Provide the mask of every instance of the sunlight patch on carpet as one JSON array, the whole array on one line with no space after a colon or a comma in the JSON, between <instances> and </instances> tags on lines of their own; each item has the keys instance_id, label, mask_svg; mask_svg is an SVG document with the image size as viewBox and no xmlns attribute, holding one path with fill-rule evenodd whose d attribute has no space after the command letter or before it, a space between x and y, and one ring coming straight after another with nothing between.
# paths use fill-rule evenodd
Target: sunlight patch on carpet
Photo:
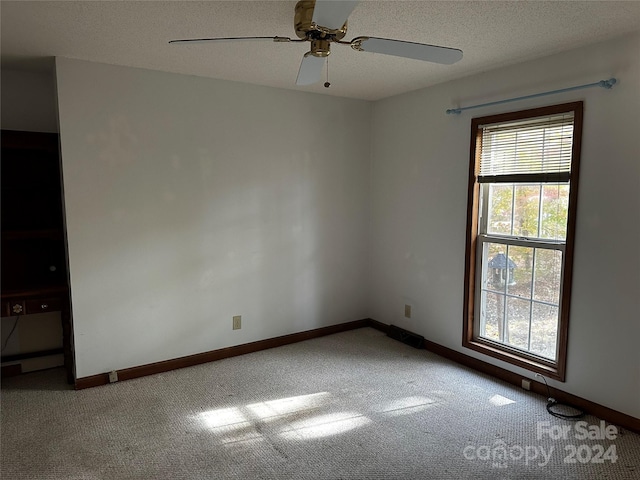
<instances>
[{"instance_id":1,"label":"sunlight patch on carpet","mask_svg":"<svg viewBox=\"0 0 640 480\"><path fill-rule=\"evenodd\" d=\"M288 440L306 440L332 436L344 433L371 423L370 419L360 414L353 412L342 412L331 414L321 415L302 421L292 423L289 430L282 432L281 436Z\"/></svg>"},{"instance_id":2,"label":"sunlight patch on carpet","mask_svg":"<svg viewBox=\"0 0 640 480\"><path fill-rule=\"evenodd\" d=\"M313 394L290 397L276 400L268 401L247 405L246 407L253 415L262 420L267 420L274 417L299 413L304 411L321 407L330 402L331 394L327 392L319 392Z\"/></svg>"},{"instance_id":3,"label":"sunlight patch on carpet","mask_svg":"<svg viewBox=\"0 0 640 480\"><path fill-rule=\"evenodd\" d=\"M495 406L502 406L510 404L516 403L515 401L503 396L502 396L498 394L494 394L489 400L490 403Z\"/></svg>"},{"instance_id":4,"label":"sunlight patch on carpet","mask_svg":"<svg viewBox=\"0 0 640 480\"><path fill-rule=\"evenodd\" d=\"M250 423L244 414L236 407L231 407L229 408L225 408L213 410L201 413L199 417L203 424L208 428L213 429L223 427L228 427L243 428L251 424Z\"/></svg>"}]
</instances>

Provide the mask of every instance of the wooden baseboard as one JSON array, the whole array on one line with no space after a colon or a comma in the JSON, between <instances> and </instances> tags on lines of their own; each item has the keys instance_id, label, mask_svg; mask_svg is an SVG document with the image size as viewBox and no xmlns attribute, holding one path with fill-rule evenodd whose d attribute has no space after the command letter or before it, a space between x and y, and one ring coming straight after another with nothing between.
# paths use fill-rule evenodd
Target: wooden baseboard
<instances>
[{"instance_id":1,"label":"wooden baseboard","mask_svg":"<svg viewBox=\"0 0 640 480\"><path fill-rule=\"evenodd\" d=\"M372 327L386 334L389 332L389 326L373 319L363 319L354 321L259 341L164 361L125 369L117 371L119 381L131 379L245 354L350 330L366 327ZM520 387L523 376L430 341L425 339L424 348L445 358ZM553 388L552 393L559 402L574 405L588 413L632 431L640 433L640 419L631 416L569 393ZM105 373L77 379L75 383L76 390L109 384L109 374ZM531 391L547 397L546 387L541 383L530 378L531 382ZM3 367L2 375L6 375L4 369L10 367Z\"/></svg>"},{"instance_id":2,"label":"wooden baseboard","mask_svg":"<svg viewBox=\"0 0 640 480\"><path fill-rule=\"evenodd\" d=\"M196 365L231 357L255 352L345 331L369 326L369 318L355 321L282 336L249 343L169 360L123 369L117 371L118 381L126 380ZM109 383L109 373L105 373L76 379L75 384L75 389L82 389L104 385Z\"/></svg>"},{"instance_id":3,"label":"wooden baseboard","mask_svg":"<svg viewBox=\"0 0 640 480\"><path fill-rule=\"evenodd\" d=\"M640 419L631 416L569 393L552 387L552 395L559 402L576 406L585 412L640 434ZM475 358L425 339L424 348L445 358L520 387L523 376ZM531 391L548 398L546 386L542 383L527 377L531 382ZM368 325L388 334L389 326L370 318Z\"/></svg>"},{"instance_id":4,"label":"wooden baseboard","mask_svg":"<svg viewBox=\"0 0 640 480\"><path fill-rule=\"evenodd\" d=\"M380 322L373 319L368 319L368 326L383 332L383 333L388 334L389 332L389 325Z\"/></svg>"}]
</instances>

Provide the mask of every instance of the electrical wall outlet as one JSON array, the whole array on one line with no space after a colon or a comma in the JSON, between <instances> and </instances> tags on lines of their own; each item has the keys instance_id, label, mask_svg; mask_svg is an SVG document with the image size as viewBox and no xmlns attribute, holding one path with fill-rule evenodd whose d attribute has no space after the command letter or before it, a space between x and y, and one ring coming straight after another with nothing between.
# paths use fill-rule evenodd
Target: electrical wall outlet
<instances>
[{"instance_id":1,"label":"electrical wall outlet","mask_svg":"<svg viewBox=\"0 0 640 480\"><path fill-rule=\"evenodd\" d=\"M233 316L233 330L241 329L241 316Z\"/></svg>"},{"instance_id":2,"label":"electrical wall outlet","mask_svg":"<svg viewBox=\"0 0 640 480\"><path fill-rule=\"evenodd\" d=\"M531 381L526 379L522 379L521 384L523 389L528 390L530 390L531 382Z\"/></svg>"},{"instance_id":3,"label":"electrical wall outlet","mask_svg":"<svg viewBox=\"0 0 640 480\"><path fill-rule=\"evenodd\" d=\"M118 381L118 375L116 370L109 372L109 381L110 383L114 383Z\"/></svg>"},{"instance_id":4,"label":"electrical wall outlet","mask_svg":"<svg viewBox=\"0 0 640 480\"><path fill-rule=\"evenodd\" d=\"M411 318L411 312L412 308L411 305L406 305L405 303L404 310L404 316L407 318Z\"/></svg>"}]
</instances>

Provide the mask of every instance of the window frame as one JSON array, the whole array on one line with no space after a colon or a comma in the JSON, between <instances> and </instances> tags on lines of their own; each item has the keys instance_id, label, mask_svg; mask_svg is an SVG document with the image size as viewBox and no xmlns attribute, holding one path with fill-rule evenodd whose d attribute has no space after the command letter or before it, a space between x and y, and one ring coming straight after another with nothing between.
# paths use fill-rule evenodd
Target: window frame
<instances>
[{"instance_id":1,"label":"window frame","mask_svg":"<svg viewBox=\"0 0 640 480\"><path fill-rule=\"evenodd\" d=\"M577 208L580 157L582 138L583 112L583 101L575 102L474 118L471 122L471 131L467 215L463 333L462 346L517 366L546 376L564 382L566 377L566 366L572 278ZM505 123L570 112L574 113L571 170L569 177L569 198L566 239L563 243L563 263L560 292L560 302L559 323L557 333L557 354L555 362L535 355L479 337L480 318L476 318L476 305L480 300L482 269L478 269L478 256L482 256L481 244L489 238L512 242L514 236L509 235L504 238L500 235L479 233L480 201L480 192L482 185L478 180L478 171L482 141L482 125ZM518 175L518 184L527 180L524 175ZM553 183L554 179L552 174L545 180L549 183ZM527 244L535 243L536 239L527 239ZM541 242L547 244L557 243L552 240Z\"/></svg>"}]
</instances>

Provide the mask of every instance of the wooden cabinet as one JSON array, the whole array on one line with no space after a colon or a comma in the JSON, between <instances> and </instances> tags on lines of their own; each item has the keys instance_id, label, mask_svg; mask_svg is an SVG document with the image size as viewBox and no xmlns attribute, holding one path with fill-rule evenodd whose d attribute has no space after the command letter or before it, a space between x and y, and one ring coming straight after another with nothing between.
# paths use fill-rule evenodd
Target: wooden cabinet
<instances>
[{"instance_id":1,"label":"wooden cabinet","mask_svg":"<svg viewBox=\"0 0 640 480\"><path fill-rule=\"evenodd\" d=\"M60 310L63 324L63 351L69 380L73 382L73 359L68 279L59 152L59 138L57 134L1 130L1 256L2 316L26 315ZM2 357L3 362L53 353L48 351L28 353Z\"/></svg>"}]
</instances>

